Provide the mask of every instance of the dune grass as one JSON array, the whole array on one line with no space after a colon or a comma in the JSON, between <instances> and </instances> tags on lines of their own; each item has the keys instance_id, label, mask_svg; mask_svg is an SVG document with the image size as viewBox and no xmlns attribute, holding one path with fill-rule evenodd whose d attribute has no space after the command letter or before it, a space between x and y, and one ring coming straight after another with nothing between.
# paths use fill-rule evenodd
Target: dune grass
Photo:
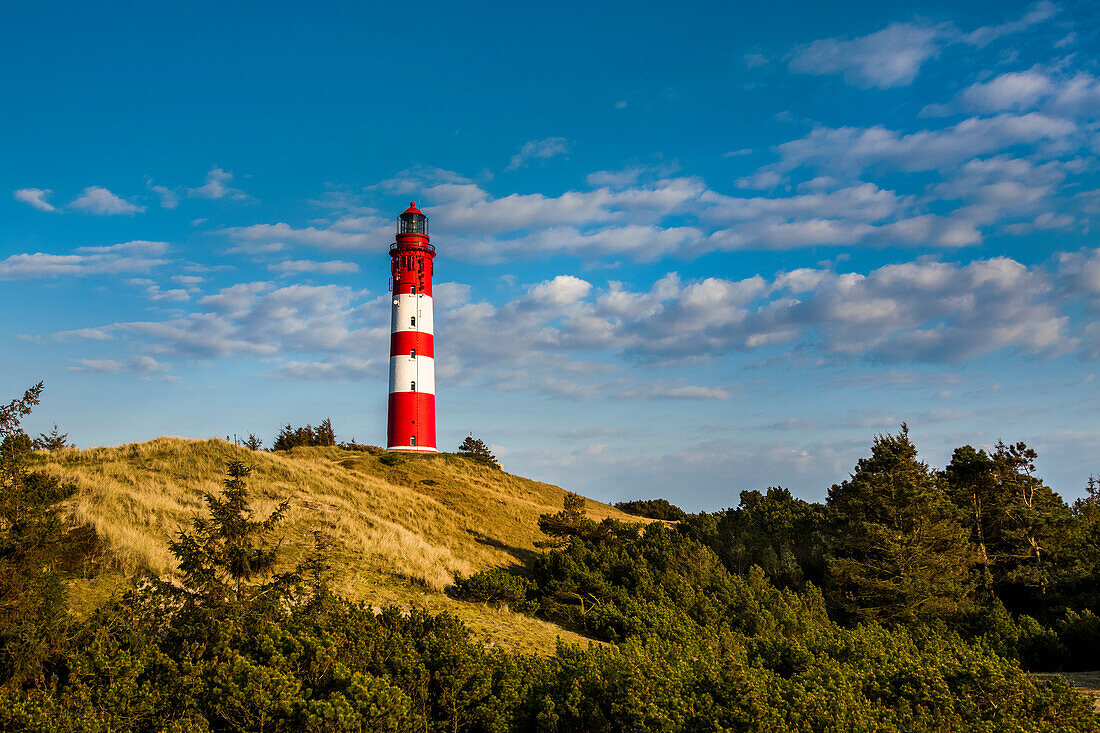
<instances>
[{"instance_id":1,"label":"dune grass","mask_svg":"<svg viewBox=\"0 0 1100 733\"><path fill-rule=\"evenodd\" d=\"M285 498L291 503L281 536L288 565L312 546L314 530L321 530L329 538L341 593L376 606L415 606L458 614L483 643L539 653L552 653L556 637L569 641L584 640L570 631L503 609L454 601L443 592L456 573L469 574L486 568L513 566L534 549L539 514L560 510L565 492L559 487L515 476L479 462L451 454L407 455L328 448L300 448L281 453L256 452L218 439L198 440L164 437L140 444L40 453L41 469L76 484L77 492L64 508L75 525L93 528L100 572L73 581L74 611L86 612L125 585L125 579L145 570L169 578L177 569L167 541L205 511L202 493L219 491L227 460L240 460L254 468L248 483L255 509L263 516ZM587 501L589 517L639 521L603 503Z\"/></svg>"}]
</instances>

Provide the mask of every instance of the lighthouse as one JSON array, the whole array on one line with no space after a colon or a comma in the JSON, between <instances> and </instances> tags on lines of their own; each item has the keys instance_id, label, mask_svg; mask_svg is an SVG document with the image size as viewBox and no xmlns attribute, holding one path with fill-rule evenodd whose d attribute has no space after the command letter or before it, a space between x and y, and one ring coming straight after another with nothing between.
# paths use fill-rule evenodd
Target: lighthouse
<instances>
[{"instance_id":1,"label":"lighthouse","mask_svg":"<svg viewBox=\"0 0 1100 733\"><path fill-rule=\"evenodd\" d=\"M435 248L429 242L427 217L413 203L398 218L395 242L390 246L392 300L387 443L388 450L437 453L436 443L432 281Z\"/></svg>"}]
</instances>

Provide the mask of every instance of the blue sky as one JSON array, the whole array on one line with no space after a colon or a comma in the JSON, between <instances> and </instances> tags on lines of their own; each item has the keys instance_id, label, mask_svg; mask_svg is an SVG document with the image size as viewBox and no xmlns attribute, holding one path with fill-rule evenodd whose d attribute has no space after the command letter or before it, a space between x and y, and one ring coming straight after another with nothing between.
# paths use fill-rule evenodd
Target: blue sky
<instances>
[{"instance_id":1,"label":"blue sky","mask_svg":"<svg viewBox=\"0 0 1100 733\"><path fill-rule=\"evenodd\" d=\"M814 501L847 475L875 435L907 421L924 460L942 467L955 446L1022 440L1040 450L1039 473L1066 498L1080 495L1089 473L1099 473L1100 244L1091 228L1100 211L1100 79L1097 12L1087 3L847 3L785 4L468 4L265 6L5 5L0 13L0 313L0 385L9 396L45 378L45 402L27 425L36 431L58 422L79 445L115 444L169 434L199 437L255 432L269 443L280 425L332 419L340 438L384 442L389 311L386 287L393 218L414 197L430 217L437 259L437 382L440 447L451 450L470 432L490 442L508 470L611 500L661 495L690 509L735 506L740 489L783 485Z\"/></svg>"}]
</instances>

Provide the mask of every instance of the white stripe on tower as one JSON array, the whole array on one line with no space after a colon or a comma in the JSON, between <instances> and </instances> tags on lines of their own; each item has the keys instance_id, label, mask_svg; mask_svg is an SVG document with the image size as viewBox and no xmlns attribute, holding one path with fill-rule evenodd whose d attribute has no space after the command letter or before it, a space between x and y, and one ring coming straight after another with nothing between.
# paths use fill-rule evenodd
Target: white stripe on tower
<instances>
[{"instance_id":1,"label":"white stripe on tower","mask_svg":"<svg viewBox=\"0 0 1100 733\"><path fill-rule=\"evenodd\" d=\"M409 392L414 391L420 393L435 394L435 381L434 358L417 355L413 357L406 354L390 357L390 377L389 392Z\"/></svg>"},{"instance_id":2,"label":"white stripe on tower","mask_svg":"<svg viewBox=\"0 0 1100 733\"><path fill-rule=\"evenodd\" d=\"M434 357L403 354L390 356L390 373L389 392L417 392L435 395L435 380ZM393 297L394 303L391 314L391 332L414 331L433 335L433 305L431 296L423 295L400 294Z\"/></svg>"},{"instance_id":3,"label":"white stripe on tower","mask_svg":"<svg viewBox=\"0 0 1100 733\"><path fill-rule=\"evenodd\" d=\"M394 304L391 313L391 332L408 331L417 331L429 334L434 333L432 296L420 294L415 295L407 294L393 295Z\"/></svg>"}]
</instances>

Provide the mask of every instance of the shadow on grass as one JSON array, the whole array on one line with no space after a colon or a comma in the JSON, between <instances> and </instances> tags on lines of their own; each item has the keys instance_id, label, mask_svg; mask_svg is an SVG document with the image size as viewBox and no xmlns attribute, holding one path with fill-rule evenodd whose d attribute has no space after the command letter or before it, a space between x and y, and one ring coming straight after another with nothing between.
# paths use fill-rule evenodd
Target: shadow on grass
<instances>
[{"instance_id":1,"label":"shadow on grass","mask_svg":"<svg viewBox=\"0 0 1100 733\"><path fill-rule=\"evenodd\" d=\"M524 567L537 555L536 551L529 549L509 545L495 538L490 537L476 530L467 529L466 531L477 543L497 549L508 553L516 560L519 566Z\"/></svg>"}]
</instances>

